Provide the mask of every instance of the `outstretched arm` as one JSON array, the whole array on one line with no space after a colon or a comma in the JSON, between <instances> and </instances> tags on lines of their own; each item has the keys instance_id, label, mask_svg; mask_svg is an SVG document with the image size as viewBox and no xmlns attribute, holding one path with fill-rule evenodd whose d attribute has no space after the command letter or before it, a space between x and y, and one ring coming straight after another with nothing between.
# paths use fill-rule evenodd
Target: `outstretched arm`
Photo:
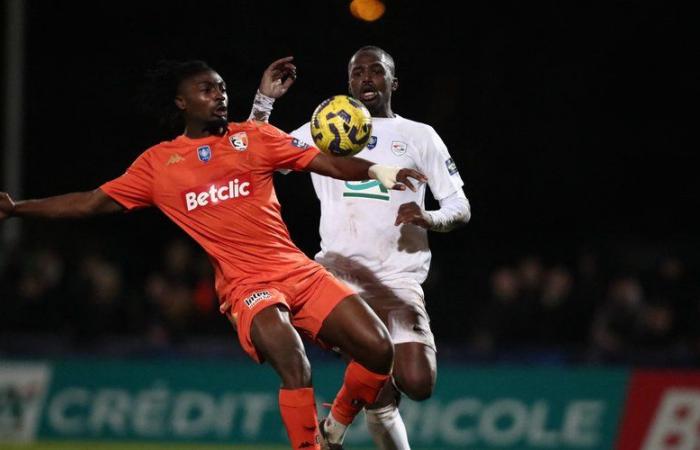
<instances>
[{"instance_id":1,"label":"outstretched arm","mask_svg":"<svg viewBox=\"0 0 700 450\"><path fill-rule=\"evenodd\" d=\"M113 213L125 210L122 206L107 195L100 188L92 191L72 193L40 199L19 201L15 202L7 193L0 192L0 221L13 216L57 219L62 218L83 218L101 214Z\"/></svg>"},{"instance_id":2,"label":"outstretched arm","mask_svg":"<svg viewBox=\"0 0 700 450\"><path fill-rule=\"evenodd\" d=\"M275 61L264 71L259 87L254 99L252 109L248 119L254 119L263 122L267 122L271 113L274 101L286 93L296 79L296 68L292 63L293 57L289 56Z\"/></svg>"},{"instance_id":3,"label":"outstretched arm","mask_svg":"<svg viewBox=\"0 0 700 450\"><path fill-rule=\"evenodd\" d=\"M391 167L373 163L364 159L355 157L336 157L320 153L306 166L305 170L338 179L352 181L360 181L370 179L376 179L388 189L403 190L409 188L412 192L416 190L409 177L421 182L426 182L428 177L413 169Z\"/></svg>"}]
</instances>

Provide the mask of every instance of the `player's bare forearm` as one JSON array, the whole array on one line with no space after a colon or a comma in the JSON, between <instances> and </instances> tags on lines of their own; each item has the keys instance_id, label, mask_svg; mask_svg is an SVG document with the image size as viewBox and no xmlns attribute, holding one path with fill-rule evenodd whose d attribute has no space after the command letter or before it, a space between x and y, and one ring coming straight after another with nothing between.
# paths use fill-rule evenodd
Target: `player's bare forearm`
<instances>
[{"instance_id":1,"label":"player's bare forearm","mask_svg":"<svg viewBox=\"0 0 700 450\"><path fill-rule=\"evenodd\" d=\"M415 191L415 187L409 178L422 182L428 181L426 176L414 169L391 167L373 163L364 159L355 157L334 157L320 152L306 168L306 170L341 180L352 181L360 181L370 179L375 179L388 189L403 190L408 189Z\"/></svg>"},{"instance_id":2,"label":"player's bare forearm","mask_svg":"<svg viewBox=\"0 0 700 450\"><path fill-rule=\"evenodd\" d=\"M360 181L369 179L370 177L368 173L369 169L374 163L361 158L353 157L340 157L330 156L323 153L319 153L306 168L306 170L322 175L342 180L351 181Z\"/></svg>"},{"instance_id":3,"label":"player's bare forearm","mask_svg":"<svg viewBox=\"0 0 700 450\"><path fill-rule=\"evenodd\" d=\"M87 192L78 192L45 198L13 202L11 198L5 193L2 202L2 213L7 217L11 216L54 219L73 218L83 218L101 214L114 213L125 209L99 189Z\"/></svg>"}]
</instances>

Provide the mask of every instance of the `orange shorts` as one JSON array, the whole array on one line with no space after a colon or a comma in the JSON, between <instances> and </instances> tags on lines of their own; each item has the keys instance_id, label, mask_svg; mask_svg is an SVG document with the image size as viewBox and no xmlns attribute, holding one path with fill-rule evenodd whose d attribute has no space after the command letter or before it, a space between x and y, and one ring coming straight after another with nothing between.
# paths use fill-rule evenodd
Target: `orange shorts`
<instances>
[{"instance_id":1,"label":"orange shorts","mask_svg":"<svg viewBox=\"0 0 700 450\"><path fill-rule=\"evenodd\" d=\"M253 319L259 311L276 304L283 304L291 312L292 324L299 331L314 341L324 320L341 300L356 293L353 289L344 284L323 268L314 264L309 266L308 270L294 272L282 282L260 283L239 286L229 293L227 300L232 306L229 311L224 311L236 328L240 344L245 352L258 363L264 362L252 343L250 332Z\"/></svg>"}]
</instances>

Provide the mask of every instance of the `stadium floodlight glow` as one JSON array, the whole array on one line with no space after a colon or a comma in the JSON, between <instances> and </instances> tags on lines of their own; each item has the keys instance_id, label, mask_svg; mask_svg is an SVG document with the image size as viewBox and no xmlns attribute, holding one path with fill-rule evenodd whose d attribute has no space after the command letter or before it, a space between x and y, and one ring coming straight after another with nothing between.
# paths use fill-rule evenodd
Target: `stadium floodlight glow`
<instances>
[{"instance_id":1,"label":"stadium floodlight glow","mask_svg":"<svg viewBox=\"0 0 700 450\"><path fill-rule=\"evenodd\" d=\"M382 17L385 11L385 6L380 0L352 0L349 7L352 15L357 18L369 22L375 21Z\"/></svg>"}]
</instances>

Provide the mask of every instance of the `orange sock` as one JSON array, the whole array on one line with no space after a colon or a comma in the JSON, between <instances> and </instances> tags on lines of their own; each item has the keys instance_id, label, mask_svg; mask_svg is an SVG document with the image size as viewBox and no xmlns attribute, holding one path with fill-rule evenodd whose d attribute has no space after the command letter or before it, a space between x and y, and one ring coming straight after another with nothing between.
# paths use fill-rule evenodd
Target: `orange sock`
<instances>
[{"instance_id":1,"label":"orange sock","mask_svg":"<svg viewBox=\"0 0 700 450\"><path fill-rule=\"evenodd\" d=\"M353 360L348 366L345 373L344 382L332 405L331 412L334 418L342 424L347 426L352 422L354 418L365 405L373 403L376 399L381 389L389 377L389 374L378 374L370 371Z\"/></svg>"},{"instance_id":2,"label":"orange sock","mask_svg":"<svg viewBox=\"0 0 700 450\"><path fill-rule=\"evenodd\" d=\"M280 389L279 394L279 403L281 415L290 441L294 450L321 450L316 407L313 388L302 388L298 389Z\"/></svg>"}]
</instances>

